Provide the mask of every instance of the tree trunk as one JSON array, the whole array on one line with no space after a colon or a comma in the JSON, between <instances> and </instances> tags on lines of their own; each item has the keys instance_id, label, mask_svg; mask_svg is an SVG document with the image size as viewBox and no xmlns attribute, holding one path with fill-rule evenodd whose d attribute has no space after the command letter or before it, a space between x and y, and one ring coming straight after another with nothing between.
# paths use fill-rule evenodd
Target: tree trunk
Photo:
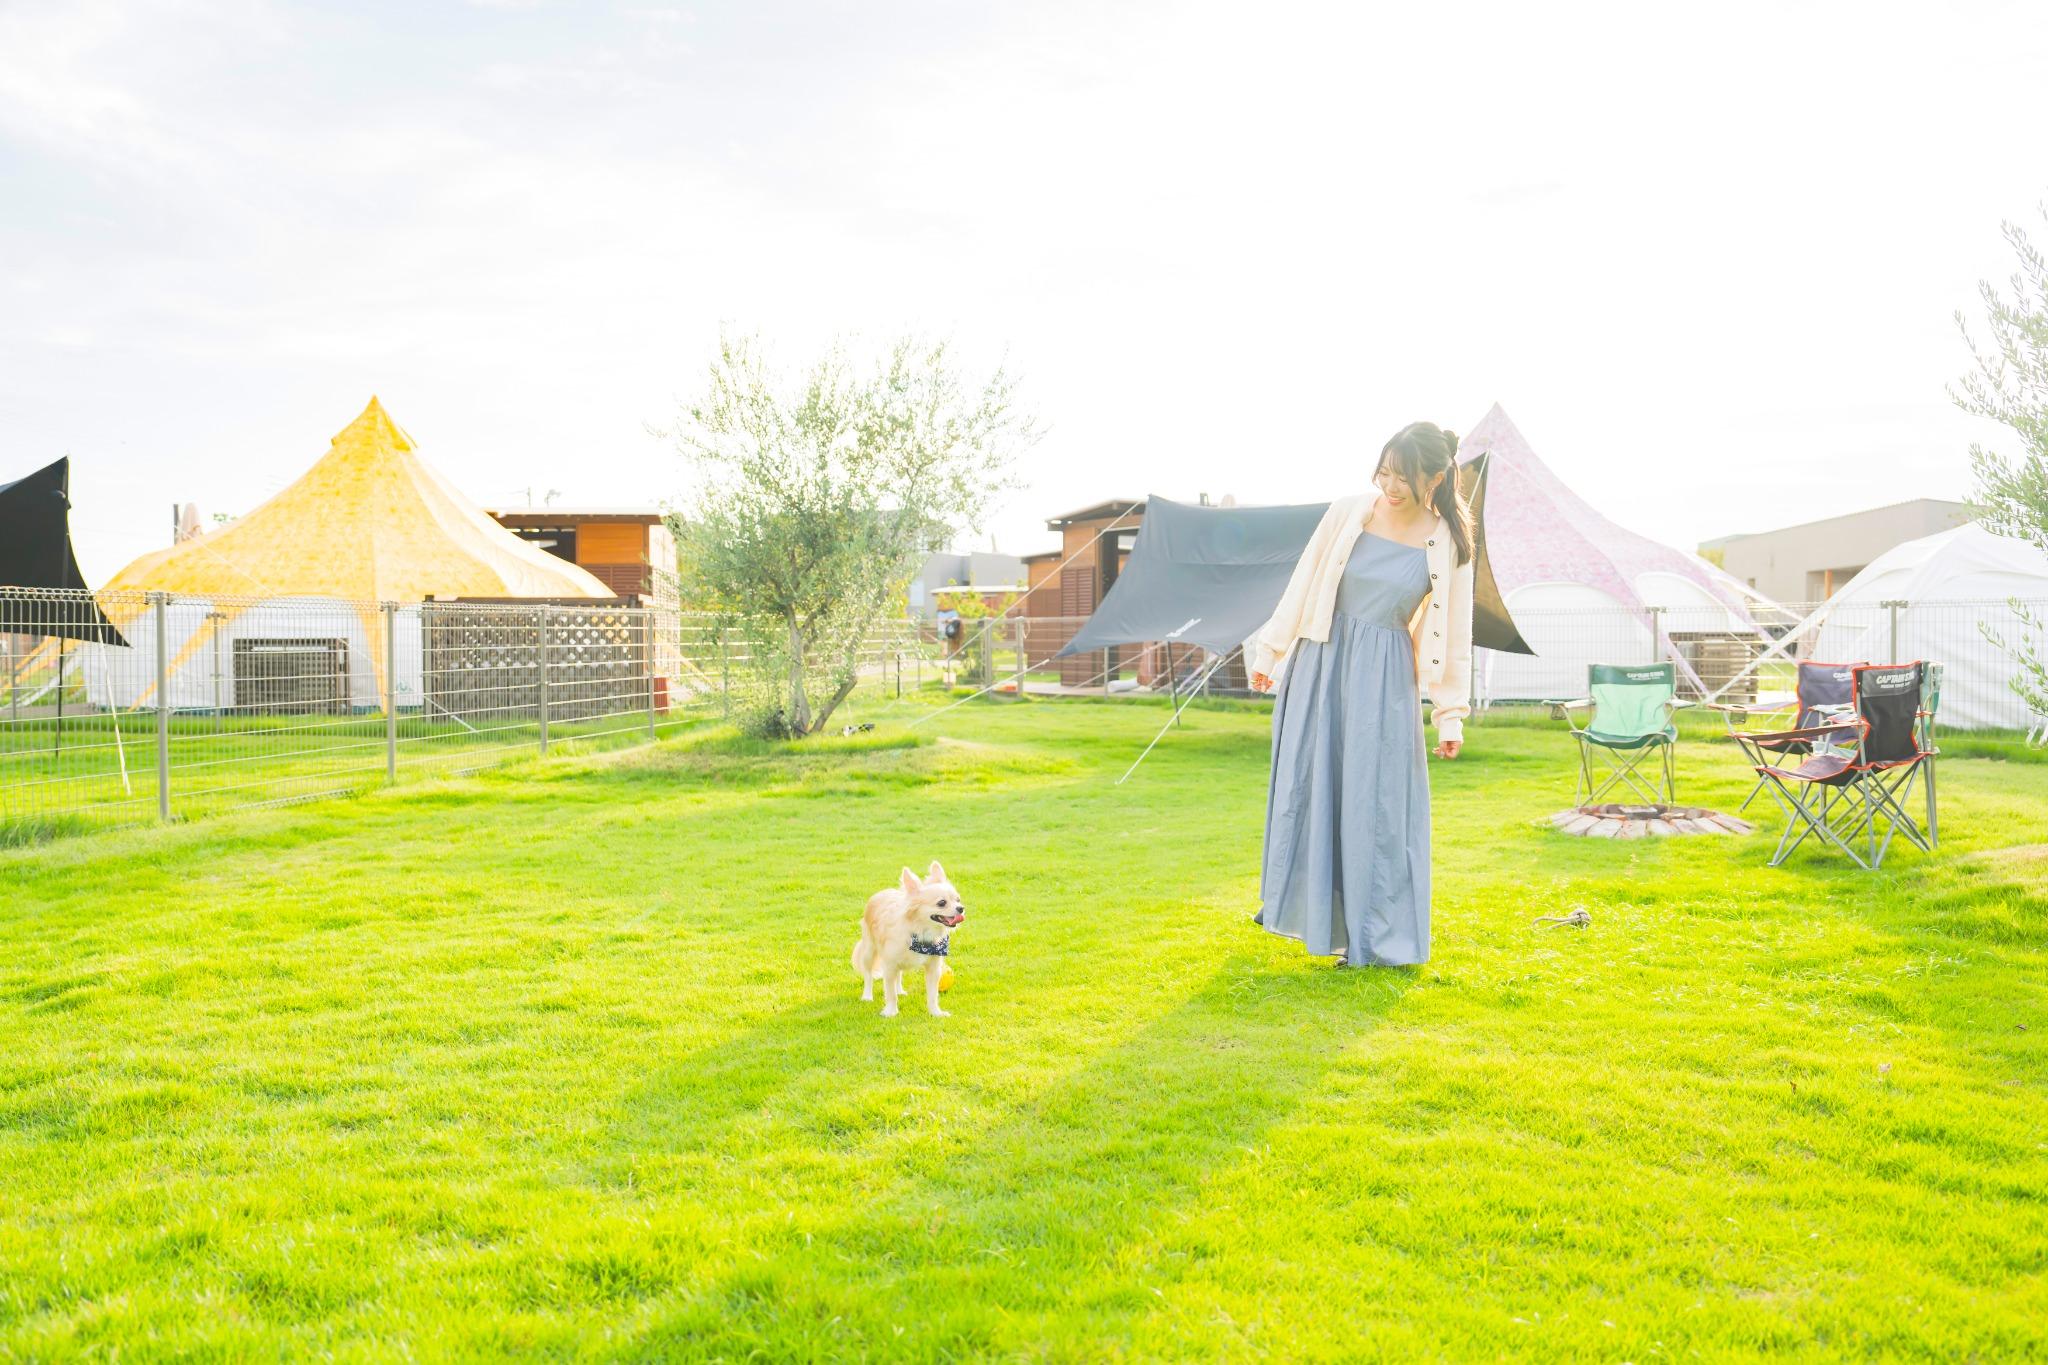
<instances>
[{"instance_id":1,"label":"tree trunk","mask_svg":"<svg viewBox=\"0 0 2048 1365\"><path fill-rule=\"evenodd\" d=\"M858 664L857 653L848 659L847 670L837 689L816 720L816 727L822 730L828 722L831 716L850 694L858 683Z\"/></svg>"},{"instance_id":2,"label":"tree trunk","mask_svg":"<svg viewBox=\"0 0 2048 1365\"><path fill-rule=\"evenodd\" d=\"M810 734L812 727L810 708L805 689L805 638L802 630L793 615L789 619L789 640L790 654L788 687L789 703L786 726L792 737Z\"/></svg>"}]
</instances>

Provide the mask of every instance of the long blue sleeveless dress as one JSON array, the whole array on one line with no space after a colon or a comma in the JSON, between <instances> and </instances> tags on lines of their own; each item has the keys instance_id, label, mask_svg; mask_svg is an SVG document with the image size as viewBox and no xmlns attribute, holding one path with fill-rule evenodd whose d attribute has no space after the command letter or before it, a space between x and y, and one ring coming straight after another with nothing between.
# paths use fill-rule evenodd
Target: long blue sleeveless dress
<instances>
[{"instance_id":1,"label":"long blue sleeveless dress","mask_svg":"<svg viewBox=\"0 0 2048 1365\"><path fill-rule=\"evenodd\" d=\"M1340 954L1353 966L1417 964L1428 960L1430 940L1430 811L1421 709L1408 624L1431 586L1424 551L1362 532L1343 571L1328 642L1298 641L1276 696L1259 922L1272 932L1299 939L1313 955Z\"/></svg>"}]
</instances>

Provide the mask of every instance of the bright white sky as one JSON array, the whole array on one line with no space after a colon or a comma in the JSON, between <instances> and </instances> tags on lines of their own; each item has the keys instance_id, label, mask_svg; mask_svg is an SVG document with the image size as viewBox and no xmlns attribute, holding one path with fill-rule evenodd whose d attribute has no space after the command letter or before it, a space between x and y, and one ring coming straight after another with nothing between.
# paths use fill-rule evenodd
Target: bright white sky
<instances>
[{"instance_id":1,"label":"bright white sky","mask_svg":"<svg viewBox=\"0 0 2048 1365\"><path fill-rule=\"evenodd\" d=\"M2048 5L1795 3L1696 5L1281 5L1072 2L274 4L253 0L0 0L0 478L73 455L76 538L91 582L168 539L172 502L242 513L298 475L375 392L452 481L480 502L658 502L682 487L680 461L650 432L696 389L721 320L760 332L797 361L835 332L941 331L982 360L1007 352L1051 431L991 531L1008 552L1049 547L1044 517L1110 496L1236 494L1243 501L1317 500L1362 487L1383 437L1417 417L1466 430L1498 399L1564 479L1622 523L1680 545L1916 496L1964 496L1968 442L1987 433L1949 406L1943 389L1967 364L1950 315L2011 266L2000 220L2031 221L2048 188Z\"/></svg>"}]
</instances>

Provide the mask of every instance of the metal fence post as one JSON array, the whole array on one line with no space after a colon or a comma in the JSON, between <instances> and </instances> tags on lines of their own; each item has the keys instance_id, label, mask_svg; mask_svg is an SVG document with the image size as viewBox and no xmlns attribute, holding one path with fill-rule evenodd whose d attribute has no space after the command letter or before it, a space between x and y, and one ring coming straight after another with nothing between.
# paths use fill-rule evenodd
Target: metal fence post
<instances>
[{"instance_id":1,"label":"metal fence post","mask_svg":"<svg viewBox=\"0 0 2048 1365\"><path fill-rule=\"evenodd\" d=\"M222 691L222 635L226 617L224 613L213 611L208 614L208 620L211 626L211 647L213 670L214 727L216 735L224 732L224 711Z\"/></svg>"},{"instance_id":2,"label":"metal fence post","mask_svg":"<svg viewBox=\"0 0 2048 1365\"><path fill-rule=\"evenodd\" d=\"M657 720L656 643L656 617L653 609L643 609L645 643L646 689L648 720L648 736L650 743L658 739Z\"/></svg>"},{"instance_id":3,"label":"metal fence post","mask_svg":"<svg viewBox=\"0 0 2048 1365\"><path fill-rule=\"evenodd\" d=\"M1903 600L1887 600L1880 603L1889 611L1889 653L1888 662L1896 663L1901 661L1899 624L1900 610L1909 604Z\"/></svg>"},{"instance_id":4,"label":"metal fence post","mask_svg":"<svg viewBox=\"0 0 2048 1365\"><path fill-rule=\"evenodd\" d=\"M548 754L550 741L549 724L549 609L543 606L539 613L539 674L538 695L539 754L544 757Z\"/></svg>"},{"instance_id":5,"label":"metal fence post","mask_svg":"<svg viewBox=\"0 0 2048 1365\"><path fill-rule=\"evenodd\" d=\"M397 603L387 602L382 605L386 627L386 759L387 781L395 782L397 763L397 721L396 698L397 676Z\"/></svg>"},{"instance_id":6,"label":"metal fence post","mask_svg":"<svg viewBox=\"0 0 2048 1365\"><path fill-rule=\"evenodd\" d=\"M1665 610L1663 606L1650 606L1645 609L1649 619L1651 638L1650 662L1655 663L1663 660L1665 637L1661 625L1661 618Z\"/></svg>"},{"instance_id":7,"label":"metal fence post","mask_svg":"<svg viewBox=\"0 0 2048 1365\"><path fill-rule=\"evenodd\" d=\"M718 642L721 666L721 686L722 710L724 718L729 719L731 714L730 681L730 665L727 640L727 628L722 625L718 628Z\"/></svg>"},{"instance_id":8,"label":"metal fence post","mask_svg":"<svg viewBox=\"0 0 2048 1365\"><path fill-rule=\"evenodd\" d=\"M1026 696L1026 679L1028 668L1028 657L1025 620L1019 616L1014 622L1015 643L1017 655L1016 700L1023 701Z\"/></svg>"},{"instance_id":9,"label":"metal fence post","mask_svg":"<svg viewBox=\"0 0 2048 1365\"><path fill-rule=\"evenodd\" d=\"M169 743L170 704L168 671L167 610L168 595L162 592L151 593L154 614L156 710L156 759L159 817L166 822L171 818ZM62 681L60 672L59 687L61 693Z\"/></svg>"}]
</instances>

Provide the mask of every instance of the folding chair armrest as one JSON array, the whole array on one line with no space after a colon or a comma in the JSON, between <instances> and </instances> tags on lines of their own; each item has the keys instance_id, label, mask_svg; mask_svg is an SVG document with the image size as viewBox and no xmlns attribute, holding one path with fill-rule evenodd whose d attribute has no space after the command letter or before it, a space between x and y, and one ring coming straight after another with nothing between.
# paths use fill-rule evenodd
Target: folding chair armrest
<instances>
[{"instance_id":1,"label":"folding chair armrest","mask_svg":"<svg viewBox=\"0 0 2048 1365\"><path fill-rule=\"evenodd\" d=\"M1674 712L1678 710L1691 708L1701 705L1698 701L1692 699L1678 698L1674 697L1666 703L1667 707Z\"/></svg>"},{"instance_id":2,"label":"folding chair armrest","mask_svg":"<svg viewBox=\"0 0 2048 1365\"><path fill-rule=\"evenodd\" d=\"M1863 727L1860 721L1848 721L1839 723L1752 734L1745 732L1743 737L1755 743L1790 741L1810 741L1822 738L1847 734L1860 734Z\"/></svg>"},{"instance_id":3,"label":"folding chair armrest","mask_svg":"<svg viewBox=\"0 0 2048 1365\"><path fill-rule=\"evenodd\" d=\"M1720 714L1724 720L1727 732L1731 735L1744 731L1749 722L1752 712L1751 708L1741 704L1703 701L1697 704L1702 709Z\"/></svg>"},{"instance_id":4,"label":"folding chair armrest","mask_svg":"<svg viewBox=\"0 0 2048 1365\"><path fill-rule=\"evenodd\" d=\"M1593 703L1590 697L1572 700L1552 700L1547 703L1553 720L1564 720L1570 725L1572 711L1591 707Z\"/></svg>"}]
</instances>

